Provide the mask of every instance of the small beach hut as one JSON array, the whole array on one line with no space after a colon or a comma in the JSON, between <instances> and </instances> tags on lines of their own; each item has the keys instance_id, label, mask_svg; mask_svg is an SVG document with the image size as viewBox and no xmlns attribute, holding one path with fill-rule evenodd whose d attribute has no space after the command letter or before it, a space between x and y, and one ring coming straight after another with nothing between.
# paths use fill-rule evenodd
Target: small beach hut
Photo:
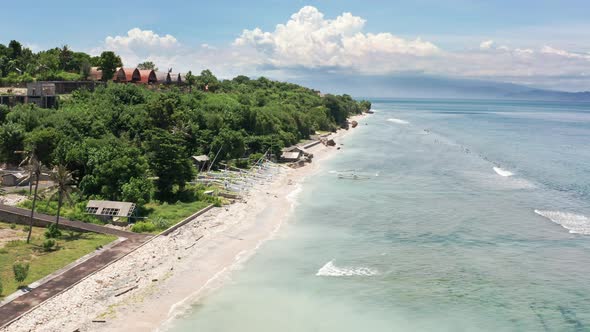
<instances>
[{"instance_id":1,"label":"small beach hut","mask_svg":"<svg viewBox=\"0 0 590 332\"><path fill-rule=\"evenodd\" d=\"M203 169L208 166L208 164L210 160L208 156L206 155L200 155L198 156L192 156L192 159L195 165L199 170Z\"/></svg>"}]
</instances>

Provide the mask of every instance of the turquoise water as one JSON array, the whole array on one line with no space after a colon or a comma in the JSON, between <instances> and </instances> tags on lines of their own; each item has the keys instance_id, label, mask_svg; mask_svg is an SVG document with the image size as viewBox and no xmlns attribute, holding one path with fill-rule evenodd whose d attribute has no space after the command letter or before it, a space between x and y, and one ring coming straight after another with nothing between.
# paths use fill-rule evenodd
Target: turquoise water
<instances>
[{"instance_id":1,"label":"turquoise water","mask_svg":"<svg viewBox=\"0 0 590 332\"><path fill-rule=\"evenodd\" d=\"M343 145L337 156L327 162L320 173L306 180L294 215L274 239L262 246L257 254L220 290L194 306L186 315L174 322L174 331L590 331L590 143L590 104L443 100L373 100L377 113L362 120L355 132L340 141ZM353 169L366 180L338 179L336 172Z\"/></svg>"}]
</instances>

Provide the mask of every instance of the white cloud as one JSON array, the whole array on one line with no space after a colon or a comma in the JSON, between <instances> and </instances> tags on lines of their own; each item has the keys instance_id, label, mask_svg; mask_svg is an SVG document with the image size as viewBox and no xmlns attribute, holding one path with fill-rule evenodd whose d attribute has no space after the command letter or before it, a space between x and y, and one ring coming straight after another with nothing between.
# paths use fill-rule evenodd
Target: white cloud
<instances>
[{"instance_id":1,"label":"white cloud","mask_svg":"<svg viewBox=\"0 0 590 332\"><path fill-rule=\"evenodd\" d=\"M568 58L577 59L585 59L590 60L590 54L584 54L574 53L559 49L549 46L545 45L541 50L540 52L545 54L554 55L555 55Z\"/></svg>"},{"instance_id":2,"label":"white cloud","mask_svg":"<svg viewBox=\"0 0 590 332\"><path fill-rule=\"evenodd\" d=\"M291 16L290 20L284 24L278 24L273 32L265 32L258 28L251 30L244 30L240 36L234 41L233 45L242 48L252 48L262 57L266 58L269 64L279 67L305 67L309 68L324 67L353 67L362 70L369 66L374 58L388 57L392 63L405 57L420 57L436 55L440 53L439 48L432 43L420 39L408 40L395 36L390 33L363 33L365 20L350 13L344 13L334 19L326 19L319 10L311 6L307 6Z\"/></svg>"},{"instance_id":3,"label":"white cloud","mask_svg":"<svg viewBox=\"0 0 590 332\"><path fill-rule=\"evenodd\" d=\"M179 46L177 39L173 36L169 34L162 36L159 35L150 30L142 30L138 28L133 28L127 32L127 36L114 36L116 37L108 36L105 40L105 47L113 50L145 48L155 48L153 49L162 48L167 49Z\"/></svg>"},{"instance_id":4,"label":"white cloud","mask_svg":"<svg viewBox=\"0 0 590 332\"><path fill-rule=\"evenodd\" d=\"M495 42L492 40L489 40L481 42L480 47L480 49L485 50L491 49L494 45L495 47Z\"/></svg>"}]
</instances>

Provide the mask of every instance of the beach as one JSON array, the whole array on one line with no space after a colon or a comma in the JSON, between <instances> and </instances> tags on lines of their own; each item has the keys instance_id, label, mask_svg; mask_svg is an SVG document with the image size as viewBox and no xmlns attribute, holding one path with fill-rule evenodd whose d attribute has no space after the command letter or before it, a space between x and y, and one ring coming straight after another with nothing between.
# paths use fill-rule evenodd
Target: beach
<instances>
[{"instance_id":1,"label":"beach","mask_svg":"<svg viewBox=\"0 0 590 332\"><path fill-rule=\"evenodd\" d=\"M318 144L306 150L314 155L313 162L303 167L295 169L284 167L273 173L272 180L253 187L241 201L219 208L215 208L166 236L157 237L129 255L82 281L68 290L44 303L1 331L142 331L158 329L200 299L221 286L231 277L231 272L241 266L263 243L274 235L293 210L296 196L301 189L301 181L318 170L323 161L339 152L338 148ZM360 128L346 130L340 130L330 136L338 144L338 139ZM363 115L350 118L358 121Z\"/></svg>"}]
</instances>

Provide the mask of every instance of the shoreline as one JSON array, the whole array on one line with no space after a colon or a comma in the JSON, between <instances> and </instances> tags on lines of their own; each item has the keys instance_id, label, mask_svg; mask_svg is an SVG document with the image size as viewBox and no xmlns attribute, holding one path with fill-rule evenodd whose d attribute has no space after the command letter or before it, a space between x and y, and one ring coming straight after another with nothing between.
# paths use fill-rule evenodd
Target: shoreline
<instances>
[{"instance_id":1,"label":"shoreline","mask_svg":"<svg viewBox=\"0 0 590 332\"><path fill-rule=\"evenodd\" d=\"M93 275L67 291L49 300L0 332L17 331L53 331L57 330L72 331L129 331L164 330L178 317L187 311L193 305L221 287L230 279L232 272L241 267L267 240L272 239L292 214L296 198L305 179L317 172L324 161L335 154L337 148L319 144L306 150L314 154L313 162L297 169L285 168L273 175L272 182L257 185L244 197L244 201L212 210L181 227L169 235L160 237L116 263ZM331 139L337 139L356 131L358 127L347 130L341 129L331 135ZM138 287L124 295L116 296L120 291L132 287ZM358 120L368 115L362 114L350 117L349 121ZM57 312L68 312L68 315L56 315Z\"/></svg>"}]
</instances>

